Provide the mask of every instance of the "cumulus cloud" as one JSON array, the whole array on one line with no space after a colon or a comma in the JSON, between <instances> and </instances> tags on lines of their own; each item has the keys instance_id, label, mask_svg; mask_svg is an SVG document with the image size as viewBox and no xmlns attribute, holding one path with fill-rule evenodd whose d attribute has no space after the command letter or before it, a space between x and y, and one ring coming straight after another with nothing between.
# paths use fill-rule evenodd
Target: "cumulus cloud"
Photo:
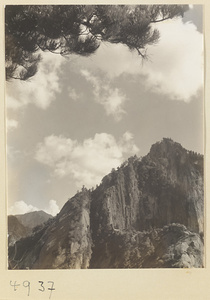
<instances>
[{"instance_id":1,"label":"cumulus cloud","mask_svg":"<svg viewBox=\"0 0 210 300\"><path fill-rule=\"evenodd\" d=\"M36 211L40 210L36 207L23 201L16 201L8 210L9 214L15 215L18 214L24 214L30 212Z\"/></svg>"},{"instance_id":2,"label":"cumulus cloud","mask_svg":"<svg viewBox=\"0 0 210 300\"><path fill-rule=\"evenodd\" d=\"M94 138L85 139L82 143L63 136L57 136L53 135L46 137L42 143L38 144L35 158L40 162L52 168L54 175L58 177L71 176L75 181L77 186L80 187L84 184L87 187L91 187L100 182L103 176L110 172L112 168L116 168L118 166L127 158L132 155L136 154L139 150L134 141L133 135L129 132L125 132L123 136L118 141L110 134L105 133L95 134Z\"/></svg>"},{"instance_id":3,"label":"cumulus cloud","mask_svg":"<svg viewBox=\"0 0 210 300\"><path fill-rule=\"evenodd\" d=\"M71 99L75 101L77 101L79 98L79 96L75 89L71 87L68 87L68 94L70 98Z\"/></svg>"},{"instance_id":4,"label":"cumulus cloud","mask_svg":"<svg viewBox=\"0 0 210 300\"><path fill-rule=\"evenodd\" d=\"M16 120L12 119L7 119L6 126L7 126L7 130L12 130L18 127L18 122Z\"/></svg>"},{"instance_id":5,"label":"cumulus cloud","mask_svg":"<svg viewBox=\"0 0 210 300\"><path fill-rule=\"evenodd\" d=\"M116 121L119 121L125 113L123 106L126 100L126 96L117 88L112 88L109 81L104 79L103 80L91 74L88 70L84 69L80 71L82 72L81 73L85 78L86 80L92 84L93 88L94 99L96 102L102 104L105 109L107 115L112 115Z\"/></svg>"},{"instance_id":6,"label":"cumulus cloud","mask_svg":"<svg viewBox=\"0 0 210 300\"><path fill-rule=\"evenodd\" d=\"M59 93L61 90L61 85L59 77L59 72L62 65L65 61L63 57L48 52L42 52L42 60L39 65L37 74L29 80L25 82L21 81L17 81L7 84L7 88L6 103L8 108L14 109L18 109L30 103L31 103L42 109L46 109L55 99L56 93Z\"/></svg>"},{"instance_id":7,"label":"cumulus cloud","mask_svg":"<svg viewBox=\"0 0 210 300\"><path fill-rule=\"evenodd\" d=\"M135 51L130 51L126 46L119 44L115 45L104 42L98 50L96 55L92 58L89 67L94 66L95 69L99 68L107 74L111 79L124 74L140 75L138 79L146 84L149 89L162 94L167 95L169 99L177 99L185 101L190 101L192 96L196 95L197 91L203 86L203 35L197 29L193 23L183 23L182 19L180 18L159 23L155 25L160 32L160 41L155 45L149 46L147 52L148 56L148 60L143 61Z\"/></svg>"},{"instance_id":8,"label":"cumulus cloud","mask_svg":"<svg viewBox=\"0 0 210 300\"><path fill-rule=\"evenodd\" d=\"M48 204L44 209L40 208L37 208L37 207L27 203L23 201L16 201L13 205L8 208L8 212L10 216L11 215L23 214L36 211L43 210L47 213L52 214L50 215L55 216L60 210L55 200L50 200Z\"/></svg>"},{"instance_id":9,"label":"cumulus cloud","mask_svg":"<svg viewBox=\"0 0 210 300\"><path fill-rule=\"evenodd\" d=\"M151 47L150 52L152 63L145 63L142 69L142 74L147 75L146 84L156 92L168 95L170 98L179 100L190 101L191 97L196 94L203 84L203 37L201 33L197 31L196 26L191 23L186 23L184 24L180 19L175 21L170 20L165 24L159 24L159 29L161 33L161 38L158 47Z\"/></svg>"},{"instance_id":10,"label":"cumulus cloud","mask_svg":"<svg viewBox=\"0 0 210 300\"><path fill-rule=\"evenodd\" d=\"M16 99L12 96L6 95L6 104L7 108L15 110L19 108L24 104L22 103Z\"/></svg>"},{"instance_id":11,"label":"cumulus cloud","mask_svg":"<svg viewBox=\"0 0 210 300\"><path fill-rule=\"evenodd\" d=\"M54 216L58 214L60 210L58 205L57 204L56 200L50 200L48 206L43 210L49 214L52 214L50 215Z\"/></svg>"},{"instance_id":12,"label":"cumulus cloud","mask_svg":"<svg viewBox=\"0 0 210 300\"><path fill-rule=\"evenodd\" d=\"M135 51L131 51L125 46L120 44L102 43L95 55L90 58L77 57L77 63L80 68L86 68L90 71L84 70L80 73L94 86L94 100L103 105L108 115L114 116L118 121L125 112L123 107L126 97L117 89L112 89L110 83L113 77L117 77L125 73L127 74L140 75L138 79L146 84L148 88L154 91L168 96L168 98L189 101L203 85L203 36L192 23L183 23L182 19L177 19L161 22L154 25L159 29L161 37L157 45L148 46L148 54L149 60L142 63L142 60ZM42 53L43 59L39 66L39 72L27 82L22 82L18 81L12 82L13 87L8 82L8 91L12 90L13 92L8 92L6 98L8 108L17 109L29 103L32 103L45 110L51 103L55 99L55 95L61 91L61 82L59 79L59 71L66 60L60 56L48 52ZM97 70L98 68L106 73L110 79L103 82L91 74L91 70ZM69 95L73 100L77 100L78 96L74 89L69 89ZM76 56L72 55L73 59Z\"/></svg>"},{"instance_id":13,"label":"cumulus cloud","mask_svg":"<svg viewBox=\"0 0 210 300\"><path fill-rule=\"evenodd\" d=\"M142 64L140 58L136 52L131 52L126 46L121 44L101 43L101 45L94 56L88 61L89 65L84 58L81 60L81 65L87 65L88 69L92 68L96 69L98 68L106 73L111 79L119 76L124 73L133 74L138 74Z\"/></svg>"}]
</instances>

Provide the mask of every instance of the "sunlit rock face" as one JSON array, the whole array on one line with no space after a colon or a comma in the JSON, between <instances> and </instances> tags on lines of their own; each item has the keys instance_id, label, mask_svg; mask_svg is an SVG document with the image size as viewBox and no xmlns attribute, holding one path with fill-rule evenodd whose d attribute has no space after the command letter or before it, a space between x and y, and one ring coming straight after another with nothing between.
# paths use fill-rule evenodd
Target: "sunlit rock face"
<instances>
[{"instance_id":1,"label":"sunlit rock face","mask_svg":"<svg viewBox=\"0 0 210 300\"><path fill-rule=\"evenodd\" d=\"M66 203L58 215L47 222L45 226L31 236L21 240L14 246L9 248L9 267L21 269L88 268L180 268L203 267L203 217L204 203L203 180L203 156L187 150L177 143L169 139L165 139L151 146L149 154L142 158L131 157L116 170L104 177L100 185L94 190L88 190L84 188ZM14 264L14 255L18 263Z\"/></svg>"}]
</instances>

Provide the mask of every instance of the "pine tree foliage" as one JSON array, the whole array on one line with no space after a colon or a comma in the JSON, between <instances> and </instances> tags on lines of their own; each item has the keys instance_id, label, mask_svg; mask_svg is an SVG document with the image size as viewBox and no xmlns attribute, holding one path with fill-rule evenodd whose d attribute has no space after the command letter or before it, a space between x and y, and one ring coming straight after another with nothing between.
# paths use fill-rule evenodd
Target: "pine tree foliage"
<instances>
[{"instance_id":1,"label":"pine tree foliage","mask_svg":"<svg viewBox=\"0 0 210 300\"><path fill-rule=\"evenodd\" d=\"M5 11L5 39L6 79L16 78L17 79L26 80L34 75L37 71L39 63L41 59L40 50L47 51L65 56L71 54L76 54L86 56L93 54L98 48L102 41L108 42L116 44L120 43L125 45L131 50L136 50L142 58L146 58L146 47L157 42L159 38L159 32L151 25L171 18L183 16L184 12L188 9L188 5L7 5Z\"/></svg>"}]
</instances>

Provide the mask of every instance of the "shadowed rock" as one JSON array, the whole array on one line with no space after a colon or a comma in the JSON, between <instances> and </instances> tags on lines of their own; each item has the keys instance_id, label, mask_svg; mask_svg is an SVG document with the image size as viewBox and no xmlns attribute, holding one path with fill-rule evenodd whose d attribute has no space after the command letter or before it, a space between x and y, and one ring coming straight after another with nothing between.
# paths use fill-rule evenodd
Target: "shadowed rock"
<instances>
[{"instance_id":1,"label":"shadowed rock","mask_svg":"<svg viewBox=\"0 0 210 300\"><path fill-rule=\"evenodd\" d=\"M66 203L58 215L49 221L46 225L31 236L17 242L14 246L9 248L9 256L10 268L24 269L65 268L158 268L203 267L203 216L204 202L203 179L203 156L187 150L170 139L164 139L152 146L149 154L141 159L135 156L130 158L118 168L103 178L101 184L94 190L83 189Z\"/></svg>"}]
</instances>

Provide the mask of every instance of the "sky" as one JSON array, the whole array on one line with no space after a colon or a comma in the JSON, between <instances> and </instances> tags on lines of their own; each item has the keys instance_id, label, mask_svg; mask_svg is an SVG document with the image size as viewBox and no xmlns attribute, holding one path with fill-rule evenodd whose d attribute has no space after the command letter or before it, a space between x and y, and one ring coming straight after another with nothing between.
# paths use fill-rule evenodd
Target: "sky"
<instances>
[{"instance_id":1,"label":"sky","mask_svg":"<svg viewBox=\"0 0 210 300\"><path fill-rule=\"evenodd\" d=\"M96 187L104 176L132 155L143 156L149 152L151 145L165 137L170 137L187 149L203 153L203 69L204 65L203 48L202 17L202 6L192 4L190 9L184 17L155 24L160 32L160 39L158 43L148 47L148 60L142 61L137 53L129 51L126 46L102 43L94 55L87 57L72 55L66 58L50 53L42 53L43 58L36 75L26 82L14 80L6 83L7 129L7 156L8 214L19 214L42 209L55 216L68 199L84 186L88 188Z\"/></svg>"}]
</instances>

